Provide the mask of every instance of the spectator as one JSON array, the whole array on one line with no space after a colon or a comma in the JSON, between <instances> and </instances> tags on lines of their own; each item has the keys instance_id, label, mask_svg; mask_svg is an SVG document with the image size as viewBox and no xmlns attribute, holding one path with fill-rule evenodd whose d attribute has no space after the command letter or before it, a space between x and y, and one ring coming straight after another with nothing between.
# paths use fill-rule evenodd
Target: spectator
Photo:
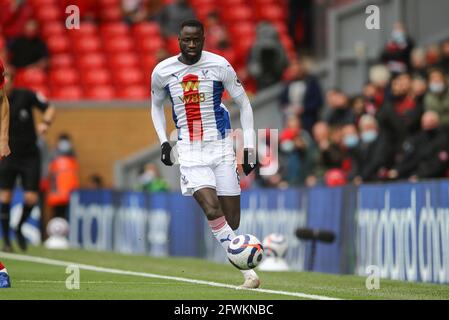
<instances>
[{"instance_id":1,"label":"spectator","mask_svg":"<svg viewBox=\"0 0 449 320\"><path fill-rule=\"evenodd\" d=\"M440 64L440 68L444 71L445 75L449 75L449 39L448 39L444 41L441 47L441 52L442 52Z\"/></svg>"},{"instance_id":2,"label":"spectator","mask_svg":"<svg viewBox=\"0 0 449 320\"><path fill-rule=\"evenodd\" d=\"M359 126L360 136L361 138L360 145L357 151L358 155L357 175L354 181L355 184L359 184L363 182L370 182L378 180L378 173L383 169L389 167L392 163L388 163L388 159L392 159L392 154L391 146L386 136L380 132L376 118L370 115L365 115L360 119Z\"/></svg>"},{"instance_id":3,"label":"spectator","mask_svg":"<svg viewBox=\"0 0 449 320\"><path fill-rule=\"evenodd\" d=\"M392 74L398 74L411 71L411 53L413 49L414 45L413 41L407 34L405 27L402 23L398 22L394 26L391 34L391 38L388 42L382 54L381 59L387 66L389 70Z\"/></svg>"},{"instance_id":4,"label":"spectator","mask_svg":"<svg viewBox=\"0 0 449 320\"><path fill-rule=\"evenodd\" d=\"M324 111L323 116L323 120L331 126L341 126L355 122L355 116L349 102L347 95L341 91L337 89L329 90L326 96L327 103L327 107Z\"/></svg>"},{"instance_id":5,"label":"spectator","mask_svg":"<svg viewBox=\"0 0 449 320\"><path fill-rule=\"evenodd\" d=\"M438 69L432 69L429 74L429 91L425 97L424 102L426 112L427 111L433 111L437 113L440 119L441 125L445 126L449 126L449 99L448 80L442 70Z\"/></svg>"},{"instance_id":6,"label":"spectator","mask_svg":"<svg viewBox=\"0 0 449 320\"><path fill-rule=\"evenodd\" d=\"M68 210L71 192L79 187L78 168L79 167L73 148L72 142L70 136L64 133L59 135L58 141L56 147L53 158L49 166L49 191L47 195L47 205L52 208L54 217L60 217L68 220Z\"/></svg>"},{"instance_id":7,"label":"spectator","mask_svg":"<svg viewBox=\"0 0 449 320\"><path fill-rule=\"evenodd\" d=\"M391 75L388 69L383 65L377 65L370 68L369 74L369 79L370 83L374 86L375 90L373 103L375 103L376 111L380 108L384 102L388 89L390 83Z\"/></svg>"},{"instance_id":8,"label":"spectator","mask_svg":"<svg viewBox=\"0 0 449 320\"><path fill-rule=\"evenodd\" d=\"M284 72L288 64L288 60L282 44L281 44L277 30L270 24L262 21L257 27L255 41L250 51L248 70L249 74L256 80L257 88L258 90L266 88L281 81Z\"/></svg>"},{"instance_id":9,"label":"spectator","mask_svg":"<svg viewBox=\"0 0 449 320\"><path fill-rule=\"evenodd\" d=\"M314 125L318 120L320 111L323 104L323 99L320 84L316 78L308 74L308 73L303 62L299 60L296 60L291 63L290 69L292 76L292 80L287 85L281 96L281 103L285 115L287 116L292 114L300 117L304 129L310 133L311 133Z\"/></svg>"},{"instance_id":10,"label":"spectator","mask_svg":"<svg viewBox=\"0 0 449 320\"><path fill-rule=\"evenodd\" d=\"M301 123L296 115L290 115L286 121L286 127L282 132L280 136L280 148L281 152L285 157L286 163L283 178L292 186L302 185L305 181L306 177L310 174L312 156L310 150L312 144L312 140L310 136L306 131L302 129Z\"/></svg>"},{"instance_id":11,"label":"spectator","mask_svg":"<svg viewBox=\"0 0 449 320\"><path fill-rule=\"evenodd\" d=\"M313 156L313 169L310 175L307 177L306 184L310 186L323 183L323 179L327 171L337 168L341 168L343 160L343 153L340 146L341 142L341 129L333 129L331 130L326 122L317 122L313 128L314 147L312 148Z\"/></svg>"},{"instance_id":12,"label":"spectator","mask_svg":"<svg viewBox=\"0 0 449 320\"><path fill-rule=\"evenodd\" d=\"M367 113L371 115L375 115L379 109L383 101L383 91L382 93L382 97L379 97L379 93L377 87L372 83L368 83L364 86L363 91L363 113Z\"/></svg>"},{"instance_id":13,"label":"spectator","mask_svg":"<svg viewBox=\"0 0 449 320\"><path fill-rule=\"evenodd\" d=\"M426 53L424 49L422 48L416 48L412 51L411 56L411 68L412 66L411 72L413 77L417 77L426 78L427 76L427 69L428 65L427 64Z\"/></svg>"},{"instance_id":14,"label":"spectator","mask_svg":"<svg viewBox=\"0 0 449 320\"><path fill-rule=\"evenodd\" d=\"M170 37L177 36L182 22L186 20L195 19L195 15L193 10L188 4L187 0L176 0L171 3L163 7L160 14L159 19L163 34L166 37Z\"/></svg>"},{"instance_id":15,"label":"spectator","mask_svg":"<svg viewBox=\"0 0 449 320\"><path fill-rule=\"evenodd\" d=\"M412 180L443 177L447 174L449 155L449 149L447 137L447 133L440 125L439 117L437 113L433 111L427 111L422 118L422 131L416 135L406 140L402 146L402 150L394 168L388 172L388 178L393 179L401 179L410 178Z\"/></svg>"},{"instance_id":16,"label":"spectator","mask_svg":"<svg viewBox=\"0 0 449 320\"><path fill-rule=\"evenodd\" d=\"M419 76L415 76L412 81L412 92L416 99L418 104L424 105L424 101L427 91L428 87L426 79Z\"/></svg>"},{"instance_id":17,"label":"spectator","mask_svg":"<svg viewBox=\"0 0 449 320\"><path fill-rule=\"evenodd\" d=\"M386 101L379 111L377 115L381 131L387 134L389 140L396 149L399 149L406 137L415 134L420 128L420 121L423 111L423 106L418 103L412 91L412 80L410 74L404 73L397 76L392 82L392 97Z\"/></svg>"},{"instance_id":18,"label":"spectator","mask_svg":"<svg viewBox=\"0 0 449 320\"><path fill-rule=\"evenodd\" d=\"M169 186L167 182L160 177L158 169L156 165L152 163L148 163L142 170L139 179L139 190L150 193L159 192L164 192L169 191Z\"/></svg>"},{"instance_id":19,"label":"spectator","mask_svg":"<svg viewBox=\"0 0 449 320\"><path fill-rule=\"evenodd\" d=\"M26 23L23 35L11 40L11 44L9 48L11 57L10 61L11 65L17 68L31 67L46 68L48 63L48 51L45 42L39 37L38 30L38 24L36 20L30 20Z\"/></svg>"},{"instance_id":20,"label":"spectator","mask_svg":"<svg viewBox=\"0 0 449 320\"><path fill-rule=\"evenodd\" d=\"M358 151L360 140L358 133L357 128L354 124L346 124L342 129L342 141L343 159L341 168L346 174L347 180L352 180L356 175L359 169L358 165L360 162L358 158Z\"/></svg>"}]
</instances>

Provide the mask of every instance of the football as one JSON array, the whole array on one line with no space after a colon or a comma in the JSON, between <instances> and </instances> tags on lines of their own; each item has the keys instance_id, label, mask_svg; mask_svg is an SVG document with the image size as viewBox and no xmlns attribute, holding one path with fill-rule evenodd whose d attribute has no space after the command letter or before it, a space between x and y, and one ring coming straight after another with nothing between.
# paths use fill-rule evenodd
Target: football
<instances>
[{"instance_id":1,"label":"football","mask_svg":"<svg viewBox=\"0 0 449 320\"><path fill-rule=\"evenodd\" d=\"M241 270L248 270L257 267L262 260L264 250L262 245L260 241L255 236L248 234L240 235L235 237L229 245L227 253L229 261L237 268Z\"/></svg>"},{"instance_id":2,"label":"football","mask_svg":"<svg viewBox=\"0 0 449 320\"><path fill-rule=\"evenodd\" d=\"M288 243L286 237L280 234L273 233L273 234L268 235L263 241L263 246L267 257L284 258L286 254L288 246Z\"/></svg>"}]
</instances>

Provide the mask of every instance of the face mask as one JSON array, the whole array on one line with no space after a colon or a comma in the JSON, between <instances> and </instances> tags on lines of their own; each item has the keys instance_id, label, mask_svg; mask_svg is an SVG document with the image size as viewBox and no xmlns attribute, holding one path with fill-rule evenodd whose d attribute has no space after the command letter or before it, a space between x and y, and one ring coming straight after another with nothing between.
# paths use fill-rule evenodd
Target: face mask
<instances>
[{"instance_id":1,"label":"face mask","mask_svg":"<svg viewBox=\"0 0 449 320\"><path fill-rule=\"evenodd\" d=\"M361 138L363 142L368 144L374 142L377 138L378 136L378 132L374 130L368 130L370 131L366 131L361 134Z\"/></svg>"},{"instance_id":2,"label":"face mask","mask_svg":"<svg viewBox=\"0 0 449 320\"><path fill-rule=\"evenodd\" d=\"M399 44L404 44L406 41L406 36L404 32L398 31L393 31L392 36L393 41Z\"/></svg>"},{"instance_id":3,"label":"face mask","mask_svg":"<svg viewBox=\"0 0 449 320\"><path fill-rule=\"evenodd\" d=\"M357 135L349 135L344 138L343 143L347 148L354 148L358 145L359 141L359 139Z\"/></svg>"},{"instance_id":4,"label":"face mask","mask_svg":"<svg viewBox=\"0 0 449 320\"><path fill-rule=\"evenodd\" d=\"M150 171L146 171L140 178L140 182L143 184L145 184L149 183L154 180L154 179L156 176L154 172Z\"/></svg>"},{"instance_id":5,"label":"face mask","mask_svg":"<svg viewBox=\"0 0 449 320\"><path fill-rule=\"evenodd\" d=\"M429 90L433 93L439 94L441 93L445 90L445 86L444 83L430 83L429 88Z\"/></svg>"},{"instance_id":6,"label":"face mask","mask_svg":"<svg viewBox=\"0 0 449 320\"><path fill-rule=\"evenodd\" d=\"M67 140L60 140L58 143L57 148L60 152L65 153L70 152L72 148L71 143Z\"/></svg>"}]
</instances>

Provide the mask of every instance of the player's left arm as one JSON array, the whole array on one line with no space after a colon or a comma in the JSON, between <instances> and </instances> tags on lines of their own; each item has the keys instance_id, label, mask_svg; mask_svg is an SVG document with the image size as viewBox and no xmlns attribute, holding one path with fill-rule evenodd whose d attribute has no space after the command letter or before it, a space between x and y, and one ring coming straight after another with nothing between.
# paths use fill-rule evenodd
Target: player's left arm
<instances>
[{"instance_id":1,"label":"player's left arm","mask_svg":"<svg viewBox=\"0 0 449 320\"><path fill-rule=\"evenodd\" d=\"M223 83L224 87L228 92L240 110L240 120L243 132L244 144L244 162L242 166L245 173L247 175L255 168L256 164L255 138L254 123L254 118L252 108L248 97L232 66L228 63L223 68Z\"/></svg>"},{"instance_id":2,"label":"player's left arm","mask_svg":"<svg viewBox=\"0 0 449 320\"><path fill-rule=\"evenodd\" d=\"M42 120L37 126L37 131L39 135L43 135L47 133L47 132L54 120L55 119L56 111L55 107L51 105L45 97L38 93L33 93L33 105L35 106L43 112Z\"/></svg>"},{"instance_id":3,"label":"player's left arm","mask_svg":"<svg viewBox=\"0 0 449 320\"><path fill-rule=\"evenodd\" d=\"M9 117L10 119L9 110L9 102L4 88L1 88L0 91L0 160L6 157L10 154L9 141Z\"/></svg>"}]
</instances>

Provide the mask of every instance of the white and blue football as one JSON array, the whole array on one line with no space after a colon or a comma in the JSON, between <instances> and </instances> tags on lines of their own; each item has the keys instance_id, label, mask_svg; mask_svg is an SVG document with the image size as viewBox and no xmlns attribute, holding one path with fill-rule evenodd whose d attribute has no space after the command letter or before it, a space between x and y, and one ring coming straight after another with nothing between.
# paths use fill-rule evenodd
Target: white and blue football
<instances>
[{"instance_id":1,"label":"white and blue football","mask_svg":"<svg viewBox=\"0 0 449 320\"><path fill-rule=\"evenodd\" d=\"M254 236L249 234L237 236L232 240L228 248L227 254L230 262L237 268L241 270L248 270L257 267L262 260L264 251L264 249L260 241Z\"/></svg>"}]
</instances>

